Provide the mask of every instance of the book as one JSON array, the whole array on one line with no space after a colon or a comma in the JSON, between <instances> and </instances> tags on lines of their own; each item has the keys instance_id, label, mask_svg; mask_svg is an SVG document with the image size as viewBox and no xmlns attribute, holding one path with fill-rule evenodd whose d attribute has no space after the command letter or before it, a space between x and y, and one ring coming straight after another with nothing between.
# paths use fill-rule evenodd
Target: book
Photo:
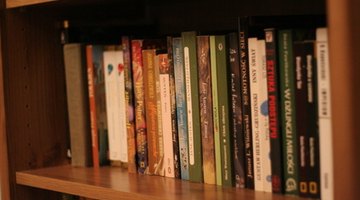
<instances>
[{"instance_id":1,"label":"book","mask_svg":"<svg viewBox=\"0 0 360 200\"><path fill-rule=\"evenodd\" d=\"M199 91L198 72L196 46L196 32L182 32L181 35L183 41L184 55L185 77L186 98L187 104L187 118L189 146L189 180L196 182L202 182L203 180L201 150L201 137L200 126Z\"/></svg>"},{"instance_id":2,"label":"book","mask_svg":"<svg viewBox=\"0 0 360 200\"><path fill-rule=\"evenodd\" d=\"M333 156L332 125L331 98L330 77L329 49L328 44L328 37L327 28L318 28L316 31L316 51L317 73L317 87L318 109L318 115L320 146L320 177L321 175L320 183L321 199L334 200L334 188L333 159L332 154Z\"/></svg>"},{"instance_id":3,"label":"book","mask_svg":"<svg viewBox=\"0 0 360 200\"><path fill-rule=\"evenodd\" d=\"M307 73L306 74L306 85L307 89L306 108L307 112L311 114L307 118L307 131L306 150L307 172L308 192L307 197L316 198L320 198L320 159L318 119L318 109L317 86L316 73L317 69L315 57L315 41L311 40L304 41L304 57L306 64Z\"/></svg>"},{"instance_id":4,"label":"book","mask_svg":"<svg viewBox=\"0 0 360 200\"><path fill-rule=\"evenodd\" d=\"M93 165L94 168L104 165L108 164L108 136L107 123L106 106L105 83L104 78L103 55L103 45L87 45L86 48L87 70L88 78L89 101L90 109L91 135L92 139Z\"/></svg>"},{"instance_id":5,"label":"book","mask_svg":"<svg viewBox=\"0 0 360 200\"><path fill-rule=\"evenodd\" d=\"M144 97L144 71L142 57L142 40L131 40L132 61L133 83L134 90L135 118L136 143L136 147L137 169L138 173L143 174L147 173L148 169L148 156L147 133L146 120L145 113L145 109L146 105Z\"/></svg>"},{"instance_id":6,"label":"book","mask_svg":"<svg viewBox=\"0 0 360 200\"><path fill-rule=\"evenodd\" d=\"M252 104L251 110L252 122L251 120L252 132L253 151L254 169L254 189L257 191L264 191L264 178L263 171L264 165L262 157L262 142L260 130L260 113L259 98L260 88L259 81L260 77L259 76L259 68L258 66L260 61L259 57L258 42L257 38L253 37L248 39L249 71L250 83L250 87L251 91L250 96L251 106Z\"/></svg>"},{"instance_id":7,"label":"book","mask_svg":"<svg viewBox=\"0 0 360 200\"><path fill-rule=\"evenodd\" d=\"M121 46L106 46L103 53L105 73L106 104L107 110L108 131L109 139L109 158L112 163L110 164L117 166L127 166L128 158L128 152L126 122L125 84L124 71L124 67L123 52Z\"/></svg>"},{"instance_id":8,"label":"book","mask_svg":"<svg viewBox=\"0 0 360 200\"><path fill-rule=\"evenodd\" d=\"M179 147L179 141L177 128L176 97L175 80L174 69L173 48L173 38L169 36L167 38L167 50L168 58L169 74L170 94L171 118L172 132L174 159L174 174L175 178L181 178L180 162Z\"/></svg>"},{"instance_id":9,"label":"book","mask_svg":"<svg viewBox=\"0 0 360 200\"><path fill-rule=\"evenodd\" d=\"M231 109L232 125L231 129L233 140L233 150L232 157L234 164L235 187L245 188L245 146L243 130L242 108L241 91L241 81L239 55L238 39L238 35L235 33L229 33L228 36L229 60L230 70L231 74L230 76L231 84L230 82L231 94Z\"/></svg>"},{"instance_id":10,"label":"book","mask_svg":"<svg viewBox=\"0 0 360 200\"><path fill-rule=\"evenodd\" d=\"M168 63L168 53L164 54L158 54L159 70L159 83L161 107L162 127L164 150L164 168L166 177L175 177L174 161L173 140L172 135L173 137L172 128L171 105L170 82L170 69Z\"/></svg>"},{"instance_id":11,"label":"book","mask_svg":"<svg viewBox=\"0 0 360 200\"><path fill-rule=\"evenodd\" d=\"M272 192L275 193L283 193L283 172L282 141L280 123L281 117L280 119L279 100L278 69L277 48L276 46L277 40L276 30L274 28L265 29L266 60L267 70L267 78L268 100L269 129L270 143L271 170Z\"/></svg>"},{"instance_id":12,"label":"book","mask_svg":"<svg viewBox=\"0 0 360 200\"><path fill-rule=\"evenodd\" d=\"M177 126L179 145L180 165L181 173L181 179L189 180L189 163L188 142L187 121L187 111L186 98L185 91L186 93L185 85L185 81L183 57L184 55L183 53L182 38L173 38L173 48L174 70L176 97Z\"/></svg>"},{"instance_id":13,"label":"book","mask_svg":"<svg viewBox=\"0 0 360 200\"><path fill-rule=\"evenodd\" d=\"M250 89L249 71L248 54L248 25L249 21L248 17L241 17L238 22L239 38L240 59L241 87L242 94L243 126L245 146L245 152L246 180L245 178L246 184L246 188L254 189L254 180L253 157L252 137L251 116L251 112Z\"/></svg>"},{"instance_id":14,"label":"book","mask_svg":"<svg viewBox=\"0 0 360 200\"><path fill-rule=\"evenodd\" d=\"M211 184L216 184L215 165L215 151L213 127L212 108L211 82L211 74L210 57L209 36L197 36L197 54L199 71L199 84L200 112L201 131L202 145L202 159L203 165L204 183Z\"/></svg>"},{"instance_id":15,"label":"book","mask_svg":"<svg viewBox=\"0 0 360 200\"><path fill-rule=\"evenodd\" d=\"M267 80L266 65L265 40L261 39L257 41L257 55L258 78L259 94L258 99L259 121L259 128L261 143L261 153L262 165L263 187L263 191L268 192L272 192L271 173L271 169L270 148L269 125L268 105L268 101Z\"/></svg>"},{"instance_id":16,"label":"book","mask_svg":"<svg viewBox=\"0 0 360 200\"><path fill-rule=\"evenodd\" d=\"M136 147L135 128L135 124L134 101L132 81L131 57L130 52L130 38L124 35L121 39L121 44L123 52L124 69L125 89L126 119L127 138L128 152L128 172L133 173L137 173L136 156Z\"/></svg>"},{"instance_id":17,"label":"book","mask_svg":"<svg viewBox=\"0 0 360 200\"><path fill-rule=\"evenodd\" d=\"M293 45L292 30L280 30L278 33L279 60L280 96L281 123L283 138L283 152L284 162L283 160L285 194L289 194L298 195L298 183L297 142L296 126L295 97L294 69L293 58Z\"/></svg>"},{"instance_id":18,"label":"book","mask_svg":"<svg viewBox=\"0 0 360 200\"><path fill-rule=\"evenodd\" d=\"M212 97L213 99L212 106L213 112L212 110L213 118L214 137L215 151L215 164L216 184L218 185L222 185L222 167L221 155L222 157L221 151L220 140L219 119L219 114L218 109L219 111L218 102L218 89L217 84L218 86L217 67L216 49L216 45L215 36L213 35L211 36L210 37L210 51L211 73L212 93Z\"/></svg>"},{"instance_id":19,"label":"book","mask_svg":"<svg viewBox=\"0 0 360 200\"><path fill-rule=\"evenodd\" d=\"M220 147L222 166L222 186L234 186L233 165L231 157L232 143L232 135L230 131L230 104L229 82L230 83L229 73L230 75L229 68L227 57L228 55L226 43L226 39L225 35L215 36L216 56L216 70L217 76L218 98L218 109L219 123L220 143Z\"/></svg>"},{"instance_id":20,"label":"book","mask_svg":"<svg viewBox=\"0 0 360 200\"><path fill-rule=\"evenodd\" d=\"M146 112L145 110L146 116L147 131L148 145L148 150L149 174L158 174L160 169L162 169L162 165L159 151L158 136L158 129L159 129L158 125L157 112L158 112L157 105L156 83L155 70L155 57L156 49L148 49L146 50L142 50L142 54L144 70L144 91L146 106Z\"/></svg>"},{"instance_id":21,"label":"book","mask_svg":"<svg viewBox=\"0 0 360 200\"><path fill-rule=\"evenodd\" d=\"M90 166L92 163L91 149L92 151L91 139L90 120L88 91L87 89L86 64L85 47L81 44L73 43L71 44L65 44L63 47L65 71L66 84L67 100L68 117L71 152L71 164L74 166Z\"/></svg>"}]
</instances>

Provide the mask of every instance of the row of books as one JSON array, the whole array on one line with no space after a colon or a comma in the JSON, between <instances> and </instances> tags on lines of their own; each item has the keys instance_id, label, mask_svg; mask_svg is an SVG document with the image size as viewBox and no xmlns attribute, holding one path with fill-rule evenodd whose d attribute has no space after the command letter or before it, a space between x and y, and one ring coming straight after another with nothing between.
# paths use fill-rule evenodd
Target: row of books
<instances>
[{"instance_id":1,"label":"row of books","mask_svg":"<svg viewBox=\"0 0 360 200\"><path fill-rule=\"evenodd\" d=\"M199 35L195 32L183 32L180 37L168 37L164 39L131 39L123 37L120 45L100 45L64 44L64 52L71 142L72 164L97 167L108 164L128 166L129 172L164 176L205 183L254 189L260 191L290 194L318 198L332 199L331 123L330 102L329 69L326 28L308 29L303 30L270 28L262 29L262 33L251 34L245 20L240 20L238 32L221 35Z\"/></svg>"}]
</instances>

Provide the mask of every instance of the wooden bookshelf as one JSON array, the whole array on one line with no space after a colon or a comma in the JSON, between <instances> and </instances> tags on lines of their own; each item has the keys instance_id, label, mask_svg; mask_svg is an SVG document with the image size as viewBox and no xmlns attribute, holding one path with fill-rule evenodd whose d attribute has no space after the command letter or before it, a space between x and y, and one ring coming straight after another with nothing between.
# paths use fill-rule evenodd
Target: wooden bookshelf
<instances>
[{"instance_id":1,"label":"wooden bookshelf","mask_svg":"<svg viewBox=\"0 0 360 200\"><path fill-rule=\"evenodd\" d=\"M302 199L297 197L284 196L233 188L225 188L160 177L135 175L117 168L104 167L97 171L91 168L75 168L68 166L69 160L65 153L69 145L66 106L65 80L62 51L59 35L59 22L63 19L72 19L80 24L93 25L116 25L132 27L150 27L153 32L162 34L177 33L185 29L189 30L220 31L229 30L233 25L234 17L238 15L253 15L326 14L329 28L333 123L334 193L336 199L356 200L360 198L360 147L360 125L357 114L360 113L360 22L360 0L326 0L313 1L261 0L257 2L241 0L208 1L167 1L95 0L88 2L84 0L0 0L0 37L0 173L2 200L60 199L60 192L74 194L97 199L264 199ZM113 17L118 20L108 20ZM204 7L205 2L209 3Z\"/></svg>"},{"instance_id":2,"label":"wooden bookshelf","mask_svg":"<svg viewBox=\"0 0 360 200\"><path fill-rule=\"evenodd\" d=\"M272 195L271 193L259 192L255 192L251 190L221 187L213 185L194 183L187 181L182 181L177 179L153 176L130 174L125 169L110 167L104 167L97 170L93 168L77 168L69 166L54 167L20 172L16 172L16 180L18 184L44 189L98 199L105 200L112 200L119 199L123 200L132 199L144 199L163 200L182 199L186 200L191 199L205 199L209 200L218 199L274 199L272 200L298 199L296 197L277 195Z\"/></svg>"}]
</instances>

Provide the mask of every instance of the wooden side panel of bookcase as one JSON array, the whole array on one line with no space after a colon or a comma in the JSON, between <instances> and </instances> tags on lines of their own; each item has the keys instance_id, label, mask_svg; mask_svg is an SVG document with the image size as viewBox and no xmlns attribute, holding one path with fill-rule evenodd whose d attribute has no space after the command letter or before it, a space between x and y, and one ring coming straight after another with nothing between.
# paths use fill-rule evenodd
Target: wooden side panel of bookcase
<instances>
[{"instance_id":1,"label":"wooden side panel of bookcase","mask_svg":"<svg viewBox=\"0 0 360 200\"><path fill-rule=\"evenodd\" d=\"M53 19L41 15L36 13L30 13L25 10L6 10L5 17L5 27L3 41L3 63L4 93L6 109L6 129L8 152L8 164L10 185L11 199L58 199L55 193L51 192L44 192L26 187L16 185L15 176L16 171L59 165L68 163L66 152L68 143L65 80L63 65L62 49L60 43L59 35Z\"/></svg>"},{"instance_id":2,"label":"wooden side panel of bookcase","mask_svg":"<svg viewBox=\"0 0 360 200\"><path fill-rule=\"evenodd\" d=\"M334 164L334 188L335 199L359 199L360 193L360 155L360 122L359 118L360 110L360 39L360 14L358 9L360 6L360 1L354 0L346 0L342 1L334 0L328 0L328 18L329 26L331 78L333 130Z\"/></svg>"}]
</instances>

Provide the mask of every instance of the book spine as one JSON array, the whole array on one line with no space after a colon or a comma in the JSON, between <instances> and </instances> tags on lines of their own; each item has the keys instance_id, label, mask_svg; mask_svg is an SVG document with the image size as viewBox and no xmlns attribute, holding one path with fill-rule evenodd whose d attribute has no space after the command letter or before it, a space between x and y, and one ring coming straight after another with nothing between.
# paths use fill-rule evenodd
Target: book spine
<instances>
[{"instance_id":1,"label":"book spine","mask_svg":"<svg viewBox=\"0 0 360 200\"><path fill-rule=\"evenodd\" d=\"M126 115L126 125L127 133L128 155L128 172L131 173L136 173L137 171L136 160L136 147L135 128L134 103L132 80L131 62L130 53L130 42L129 37L125 36L124 35L121 39L123 53L124 67L125 89L125 97L126 109L125 107Z\"/></svg>"},{"instance_id":2,"label":"book spine","mask_svg":"<svg viewBox=\"0 0 360 200\"><path fill-rule=\"evenodd\" d=\"M132 59L133 81L134 88L135 116L136 141L136 142L138 173L145 174L148 169L148 149L147 140L145 108L144 89L144 81L142 55L142 40L132 40L131 43Z\"/></svg>"},{"instance_id":3,"label":"book spine","mask_svg":"<svg viewBox=\"0 0 360 200\"><path fill-rule=\"evenodd\" d=\"M239 37L240 59L241 86L242 95L243 121L245 148L246 180L245 178L246 184L246 188L254 189L254 180L253 157L252 136L251 117L251 113L250 90L249 70L248 57L248 17L244 17L239 19Z\"/></svg>"},{"instance_id":4,"label":"book spine","mask_svg":"<svg viewBox=\"0 0 360 200\"><path fill-rule=\"evenodd\" d=\"M173 47L172 42L173 44L173 38L169 36L167 38L167 48L168 60L170 88L171 114L172 135L172 139L174 156L173 158L174 162L174 174L175 178L181 178L180 169L180 162L179 147L179 143L177 127L176 105L176 100L175 83L174 68L173 51Z\"/></svg>"},{"instance_id":5,"label":"book spine","mask_svg":"<svg viewBox=\"0 0 360 200\"><path fill-rule=\"evenodd\" d=\"M261 143L261 148L262 166L263 172L262 170L263 180L263 188L265 192L272 192L271 175L271 169L270 148L269 126L268 105L267 79L266 68L266 61L265 44L265 40L258 40L257 44L258 48L257 47L258 55L258 74L259 98L258 102L259 110L259 128Z\"/></svg>"},{"instance_id":6,"label":"book spine","mask_svg":"<svg viewBox=\"0 0 360 200\"><path fill-rule=\"evenodd\" d=\"M219 124L220 140L222 163L223 166L222 171L222 182L223 186L230 186L230 187L234 185L233 166L231 156L232 145L232 141L230 129L230 119L229 121L230 113L230 109L229 102L230 104L229 82L230 84L229 75L229 66L227 62L227 52L226 39L224 35L215 36L216 50L217 72L217 76L218 92L218 102Z\"/></svg>"},{"instance_id":7,"label":"book spine","mask_svg":"<svg viewBox=\"0 0 360 200\"><path fill-rule=\"evenodd\" d=\"M221 150L220 143L219 121L218 108L218 93L217 80L218 82L217 73L216 51L216 47L215 36L210 36L210 51L211 73L212 92L213 102L213 107L212 105L213 110L212 114L213 114L214 137L215 151L215 162L216 184L218 185L222 185L222 170L221 153L220 148Z\"/></svg>"},{"instance_id":8,"label":"book spine","mask_svg":"<svg viewBox=\"0 0 360 200\"><path fill-rule=\"evenodd\" d=\"M252 105L251 110L252 122L252 135L253 149L254 171L254 189L257 191L264 191L264 178L262 173L263 169L262 156L261 158L262 152L261 153L262 148L261 137L259 123L260 112L259 109L259 75L258 64L259 60L258 58L257 38L248 38L248 47L250 80L251 94L250 100Z\"/></svg>"},{"instance_id":9,"label":"book spine","mask_svg":"<svg viewBox=\"0 0 360 200\"><path fill-rule=\"evenodd\" d=\"M159 156L156 165L155 175L165 176L165 170L164 165L165 167L164 160L164 136L163 131L162 104L161 98L160 79L160 54L156 51L155 50L154 65L155 86L156 95L157 113L155 116L157 119L157 128L158 126L157 133L157 144Z\"/></svg>"},{"instance_id":10,"label":"book spine","mask_svg":"<svg viewBox=\"0 0 360 200\"><path fill-rule=\"evenodd\" d=\"M232 124L233 146L233 150L232 157L234 164L234 171L235 183L236 187L245 188L245 147L243 131L242 107L241 94L241 84L239 56L238 37L236 33L230 33L228 36L229 60L231 75L230 77L231 81L231 110Z\"/></svg>"},{"instance_id":11,"label":"book spine","mask_svg":"<svg viewBox=\"0 0 360 200\"><path fill-rule=\"evenodd\" d=\"M200 119L199 107L199 97L198 72L196 46L196 32L184 32L180 35L182 35L184 51L185 78L186 97L187 101L188 122L189 156L189 162L190 166L189 175L190 180L196 182L202 182L203 180L202 168L201 147Z\"/></svg>"},{"instance_id":12,"label":"book spine","mask_svg":"<svg viewBox=\"0 0 360 200\"><path fill-rule=\"evenodd\" d=\"M318 107L319 127L320 149L320 172L321 178L320 182L321 188L321 199L334 200L334 188L333 165L333 150L332 143L333 145L332 136L332 122L331 99L330 76L329 49L328 48L328 43L327 28L318 28L316 31L316 39L317 73L317 83L318 87L317 91L318 99Z\"/></svg>"},{"instance_id":13,"label":"book spine","mask_svg":"<svg viewBox=\"0 0 360 200\"><path fill-rule=\"evenodd\" d=\"M159 158L158 139L157 132L158 134L157 112L156 89L155 75L154 62L155 54L155 50L143 50L142 53L143 57L144 75L144 90L146 106L146 111L145 109L146 117L147 132L148 144L148 153L149 171L148 169L149 174L154 174L158 166L156 165Z\"/></svg>"},{"instance_id":14,"label":"book spine","mask_svg":"<svg viewBox=\"0 0 360 200\"><path fill-rule=\"evenodd\" d=\"M307 87L306 83L307 81L307 77L306 59L304 53L304 43L301 41L297 41L293 43L294 51L294 57L295 71L294 75L295 85L295 91L296 113L296 123L299 124L296 128L298 149L297 150L298 155L299 171L299 196L306 197L308 196L308 183L307 178L308 170L307 172L308 165L306 152L309 150L307 143L308 138L307 133L308 126L307 123L308 113L302 111L307 110Z\"/></svg>"},{"instance_id":15,"label":"book spine","mask_svg":"<svg viewBox=\"0 0 360 200\"><path fill-rule=\"evenodd\" d=\"M278 69L277 56L276 45L277 39L275 29L266 29L265 32L266 54L267 76L268 102L269 128L270 144L271 152L270 150L271 162L271 169L272 193L283 193L283 177L282 150L281 146L282 142L281 137L280 121L279 100L278 75Z\"/></svg>"},{"instance_id":16,"label":"book spine","mask_svg":"<svg viewBox=\"0 0 360 200\"><path fill-rule=\"evenodd\" d=\"M90 109L91 137L92 151L93 167L97 169L100 165L99 160L99 154L98 135L98 131L96 115L96 109L95 88L94 74L93 57L93 49L92 45L88 45L87 44L86 49L87 68L88 80L89 103Z\"/></svg>"},{"instance_id":17,"label":"book spine","mask_svg":"<svg viewBox=\"0 0 360 200\"><path fill-rule=\"evenodd\" d=\"M109 47L109 49L104 51L104 66L106 70L105 76L106 98L107 114L109 133L109 140L110 160L114 163L128 163L127 144L125 108L125 88L123 62L123 51L118 47Z\"/></svg>"},{"instance_id":18,"label":"book spine","mask_svg":"<svg viewBox=\"0 0 360 200\"><path fill-rule=\"evenodd\" d=\"M296 126L295 122L296 118L295 107L295 93L293 55L292 34L291 30L282 30L278 32L279 44L279 60L280 82L280 91L281 93L280 98L281 106L280 104L282 121L281 123L283 138L284 173L285 193L297 195L298 193L298 176L297 141Z\"/></svg>"},{"instance_id":19,"label":"book spine","mask_svg":"<svg viewBox=\"0 0 360 200\"><path fill-rule=\"evenodd\" d=\"M316 74L317 68L315 60L315 41L306 41L304 44L304 50L306 61L306 65L307 71L306 75L307 81L307 112L312 113L307 119L307 127L308 125L307 134L307 142L306 140L307 148L306 157L308 165L307 172L308 170L308 175L307 179L308 183L308 196L312 198L320 198L320 160L319 143L318 120L318 113L317 104L318 100L317 97Z\"/></svg>"},{"instance_id":20,"label":"book spine","mask_svg":"<svg viewBox=\"0 0 360 200\"><path fill-rule=\"evenodd\" d=\"M69 129L70 133L71 149L72 158L71 163L74 166L89 166L92 164L91 147L91 143L89 111L89 102L87 90L85 50L81 44L65 44L63 48L66 80L67 99L68 109Z\"/></svg>"},{"instance_id":21,"label":"book spine","mask_svg":"<svg viewBox=\"0 0 360 200\"><path fill-rule=\"evenodd\" d=\"M174 157L172 131L171 105L170 86L170 80L168 60L168 54L159 54L159 59L160 81L160 94L161 104L162 126L163 133L164 155L164 161L165 177L175 177L174 168Z\"/></svg>"},{"instance_id":22,"label":"book spine","mask_svg":"<svg viewBox=\"0 0 360 200\"><path fill-rule=\"evenodd\" d=\"M184 65L183 60L183 53L182 38L173 38L173 47L174 69L175 82L176 98L176 104L177 118L178 128L179 150L180 160L181 178L185 180L189 180L189 160L188 143L187 120L187 109L185 95L186 90L185 89Z\"/></svg>"},{"instance_id":23,"label":"book spine","mask_svg":"<svg viewBox=\"0 0 360 200\"><path fill-rule=\"evenodd\" d=\"M197 52L199 72L200 112L201 129L202 143L203 163L204 183L211 184L216 184L215 167L215 162L214 141L213 128L212 107L211 84L211 72L210 59L209 36L197 36Z\"/></svg>"}]
</instances>

